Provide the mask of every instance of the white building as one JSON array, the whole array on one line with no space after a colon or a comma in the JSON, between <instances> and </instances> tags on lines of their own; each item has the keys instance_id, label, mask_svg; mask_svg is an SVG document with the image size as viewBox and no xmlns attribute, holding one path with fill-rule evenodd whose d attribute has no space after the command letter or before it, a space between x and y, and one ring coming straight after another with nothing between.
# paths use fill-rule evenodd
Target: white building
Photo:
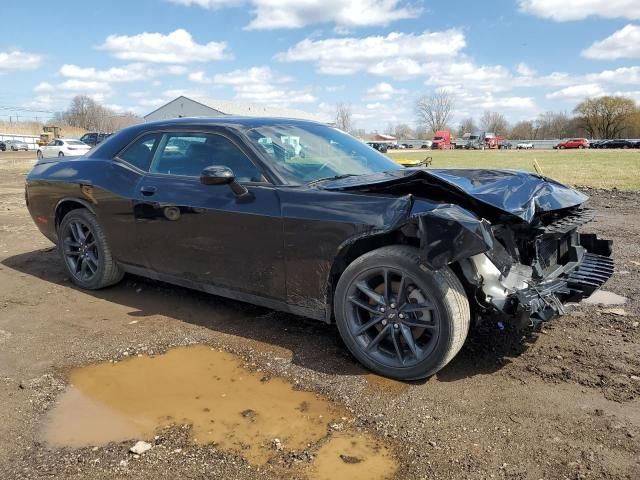
<instances>
[{"instance_id":1,"label":"white building","mask_svg":"<svg viewBox=\"0 0 640 480\"><path fill-rule=\"evenodd\" d=\"M144 116L145 121L149 122L153 121L185 117L214 117L230 115L255 117L259 116L304 119L327 123L327 119L321 115L294 109L256 104L243 103L234 101L222 101L203 98L192 99L184 96L180 96Z\"/></svg>"}]
</instances>

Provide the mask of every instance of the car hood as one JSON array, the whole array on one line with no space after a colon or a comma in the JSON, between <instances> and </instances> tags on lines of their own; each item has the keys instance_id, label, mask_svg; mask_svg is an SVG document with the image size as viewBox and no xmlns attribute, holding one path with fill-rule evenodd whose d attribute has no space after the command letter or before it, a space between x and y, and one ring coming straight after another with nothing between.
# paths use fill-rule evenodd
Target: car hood
<instances>
[{"instance_id":1,"label":"car hood","mask_svg":"<svg viewBox=\"0 0 640 480\"><path fill-rule=\"evenodd\" d=\"M485 169L445 169L408 168L386 172L355 176L333 180L322 184L321 188L328 190L389 190L388 186L413 184L417 186L415 195L419 195L419 186L424 183L437 186L451 192L453 196L462 197L485 206L491 207L515 216L528 223L532 222L536 214L578 206L588 200L587 196L576 190L544 176L522 171Z\"/></svg>"}]
</instances>

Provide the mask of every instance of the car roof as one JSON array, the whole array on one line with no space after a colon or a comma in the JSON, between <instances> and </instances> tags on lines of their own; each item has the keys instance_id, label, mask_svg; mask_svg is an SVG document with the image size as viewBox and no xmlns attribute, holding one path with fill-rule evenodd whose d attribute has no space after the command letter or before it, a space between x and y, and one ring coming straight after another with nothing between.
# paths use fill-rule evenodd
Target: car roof
<instances>
[{"instance_id":1,"label":"car roof","mask_svg":"<svg viewBox=\"0 0 640 480\"><path fill-rule=\"evenodd\" d=\"M217 126L222 126L245 130L265 126L270 126L282 124L303 126L308 125L329 125L314 121L290 118L272 117L254 117L232 116L223 116L219 117L188 117L156 121L147 123L141 124L150 129L157 128L165 128L173 126L188 127Z\"/></svg>"}]
</instances>

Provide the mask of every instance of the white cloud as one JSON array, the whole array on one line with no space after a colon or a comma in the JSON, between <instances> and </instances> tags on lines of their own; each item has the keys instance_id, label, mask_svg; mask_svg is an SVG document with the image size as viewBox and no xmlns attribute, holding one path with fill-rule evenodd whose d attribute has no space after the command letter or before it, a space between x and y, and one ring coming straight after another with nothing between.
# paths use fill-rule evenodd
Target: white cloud
<instances>
[{"instance_id":1,"label":"white cloud","mask_svg":"<svg viewBox=\"0 0 640 480\"><path fill-rule=\"evenodd\" d=\"M533 69L527 64L523 62L522 62L518 64L517 69L518 74L522 76L528 77L536 75L537 72Z\"/></svg>"},{"instance_id":2,"label":"white cloud","mask_svg":"<svg viewBox=\"0 0 640 480\"><path fill-rule=\"evenodd\" d=\"M397 20L414 18L420 14L421 9L410 6L402 0L248 0L244 1L240 0L171 0L172 2L188 6L197 6L210 9L239 6L247 3L253 18L246 28L256 30L285 29L301 28L311 24L328 23L333 23L337 26L337 30L344 33L349 27L383 26Z\"/></svg>"},{"instance_id":3,"label":"white cloud","mask_svg":"<svg viewBox=\"0 0 640 480\"><path fill-rule=\"evenodd\" d=\"M33 90L38 94L29 102L25 106L28 108L37 108L45 110L60 110L65 108L71 98L77 95L85 95L101 103L111 96L113 91L109 83L96 80L70 78L55 85L48 82L42 82L35 86Z\"/></svg>"},{"instance_id":4,"label":"white cloud","mask_svg":"<svg viewBox=\"0 0 640 480\"><path fill-rule=\"evenodd\" d=\"M165 63L182 64L200 62L206 62L224 59L231 57L227 51L227 46L225 42L210 42L206 44L199 44L194 41L192 35L184 29L178 29L166 35L159 33L143 33L131 36L121 35L109 35L104 43L98 48L109 52L118 59L154 63Z\"/></svg>"},{"instance_id":5,"label":"white cloud","mask_svg":"<svg viewBox=\"0 0 640 480\"><path fill-rule=\"evenodd\" d=\"M614 70L607 70L597 73L589 74L584 77L587 82L594 82L618 84L625 84L636 85L640 84L640 66L633 66L631 67L621 67Z\"/></svg>"},{"instance_id":6,"label":"white cloud","mask_svg":"<svg viewBox=\"0 0 640 480\"><path fill-rule=\"evenodd\" d=\"M508 97L500 97L493 99L485 105L488 108L501 108L521 110L525 110L532 109L536 107L535 101L533 97L528 97L510 96Z\"/></svg>"},{"instance_id":7,"label":"white cloud","mask_svg":"<svg viewBox=\"0 0 640 480\"><path fill-rule=\"evenodd\" d=\"M87 80L69 79L57 85L56 89L69 92L80 93L96 93L107 94L111 92L111 86L106 82Z\"/></svg>"},{"instance_id":8,"label":"white cloud","mask_svg":"<svg viewBox=\"0 0 640 480\"><path fill-rule=\"evenodd\" d=\"M256 16L246 28L254 29L300 28L310 24L331 22L340 27L356 27L386 25L397 20L415 18L421 10L400 6L400 0L308 0L304 1L296 0L252 0L252 13Z\"/></svg>"},{"instance_id":9,"label":"white cloud","mask_svg":"<svg viewBox=\"0 0 640 480\"><path fill-rule=\"evenodd\" d=\"M581 100L588 97L600 96L606 94L601 85L594 83L588 83L590 84L573 85L545 95L548 99L570 101Z\"/></svg>"},{"instance_id":10,"label":"white cloud","mask_svg":"<svg viewBox=\"0 0 640 480\"><path fill-rule=\"evenodd\" d=\"M367 90L367 94L366 98L370 100L389 100L393 98L396 98L407 93L407 90L401 89L397 89L390 84L386 82L380 82Z\"/></svg>"},{"instance_id":11,"label":"white cloud","mask_svg":"<svg viewBox=\"0 0 640 480\"><path fill-rule=\"evenodd\" d=\"M6 73L10 71L19 71L32 70L40 66L42 60L42 56L37 54L15 50L7 52L0 52L0 74Z\"/></svg>"},{"instance_id":12,"label":"white cloud","mask_svg":"<svg viewBox=\"0 0 640 480\"><path fill-rule=\"evenodd\" d=\"M215 85L224 85L229 86L234 89L236 99L259 103L268 103L274 105L287 105L293 103L313 103L318 99L307 90L284 89L284 85L293 79L289 77L276 74L267 66L255 67L244 70L237 70L224 74L216 74L211 80L197 72L193 80L199 83L211 83Z\"/></svg>"},{"instance_id":13,"label":"white cloud","mask_svg":"<svg viewBox=\"0 0 640 480\"><path fill-rule=\"evenodd\" d=\"M225 7L238 6L243 4L245 0L169 0L173 3L186 6L197 6L202 8L211 9L216 9Z\"/></svg>"},{"instance_id":14,"label":"white cloud","mask_svg":"<svg viewBox=\"0 0 640 480\"><path fill-rule=\"evenodd\" d=\"M623 58L640 58L640 25L636 25L628 24L605 39L595 42L588 48L582 52L583 56L590 59L607 60L613 60Z\"/></svg>"},{"instance_id":15,"label":"white cloud","mask_svg":"<svg viewBox=\"0 0 640 480\"><path fill-rule=\"evenodd\" d=\"M361 38L333 38L322 40L305 39L287 50L276 55L276 59L286 62L314 62L318 72L335 75L346 75L364 71L374 74L393 76L400 79L425 73L426 65L422 63L434 58L449 59L465 47L465 36L458 28L439 32L426 32L419 34L393 32L385 36L373 36Z\"/></svg>"},{"instance_id":16,"label":"white cloud","mask_svg":"<svg viewBox=\"0 0 640 480\"><path fill-rule=\"evenodd\" d=\"M560 5L557 0L520 0L519 4L521 11L540 17L550 19L561 22L568 21L581 20L592 16L596 16L606 18L615 18L640 19L640 2L637 0L563 0Z\"/></svg>"},{"instance_id":17,"label":"white cloud","mask_svg":"<svg viewBox=\"0 0 640 480\"><path fill-rule=\"evenodd\" d=\"M34 91L38 93L42 93L51 92L55 90L55 87L51 84L47 82L40 82L35 88L34 86Z\"/></svg>"},{"instance_id":18,"label":"white cloud","mask_svg":"<svg viewBox=\"0 0 640 480\"><path fill-rule=\"evenodd\" d=\"M166 75L183 75L188 71L186 67L181 65L174 65L160 68L150 67L146 64L142 63L134 63L127 65L118 67L114 67L104 70L99 70L92 67L81 67L71 64L66 64L61 67L59 71L60 75L67 78L101 81L111 83L140 81L159 76Z\"/></svg>"}]
</instances>

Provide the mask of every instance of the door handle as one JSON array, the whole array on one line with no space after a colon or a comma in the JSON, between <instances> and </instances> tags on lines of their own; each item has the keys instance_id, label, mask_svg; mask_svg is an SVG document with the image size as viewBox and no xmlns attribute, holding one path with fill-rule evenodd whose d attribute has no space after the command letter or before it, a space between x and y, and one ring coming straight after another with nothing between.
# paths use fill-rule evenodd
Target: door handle
<instances>
[{"instance_id":1,"label":"door handle","mask_svg":"<svg viewBox=\"0 0 640 480\"><path fill-rule=\"evenodd\" d=\"M157 189L155 186L142 186L140 189L141 193L145 196L150 196L156 193Z\"/></svg>"}]
</instances>

